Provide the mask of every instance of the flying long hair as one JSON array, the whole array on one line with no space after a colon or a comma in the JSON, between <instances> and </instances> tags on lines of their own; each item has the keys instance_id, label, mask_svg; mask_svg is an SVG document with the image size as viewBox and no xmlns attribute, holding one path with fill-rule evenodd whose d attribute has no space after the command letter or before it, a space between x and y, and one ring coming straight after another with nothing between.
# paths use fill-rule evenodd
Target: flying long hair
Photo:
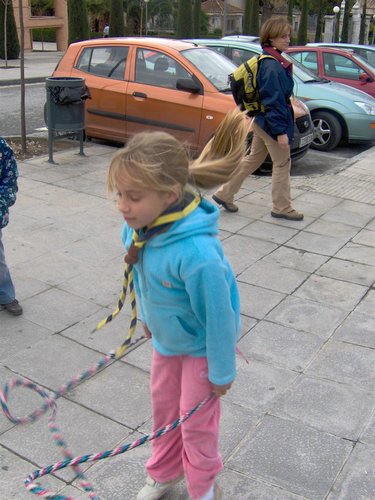
<instances>
[{"instance_id":1,"label":"flying long hair","mask_svg":"<svg viewBox=\"0 0 375 500\"><path fill-rule=\"evenodd\" d=\"M249 121L244 113L236 107L226 115L213 136L196 160L189 161L186 149L177 139L165 132L143 132L132 137L124 148L119 150L113 157L110 164L107 177L107 186L110 193L115 192L124 181L129 181L143 189L150 189L165 192L180 186L182 192L189 184L195 186L203 188L212 188L228 181L245 153L245 140L248 133Z\"/></svg>"}]
</instances>

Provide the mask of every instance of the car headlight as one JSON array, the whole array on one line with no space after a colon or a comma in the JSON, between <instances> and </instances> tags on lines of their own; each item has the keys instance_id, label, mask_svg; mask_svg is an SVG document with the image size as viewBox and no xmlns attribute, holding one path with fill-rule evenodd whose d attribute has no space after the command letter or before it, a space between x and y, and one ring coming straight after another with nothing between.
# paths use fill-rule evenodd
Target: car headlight
<instances>
[{"instance_id":1,"label":"car headlight","mask_svg":"<svg viewBox=\"0 0 375 500\"><path fill-rule=\"evenodd\" d=\"M355 102L357 101L353 102L358 106L366 113L370 115L375 115L375 106L364 102Z\"/></svg>"},{"instance_id":2,"label":"car headlight","mask_svg":"<svg viewBox=\"0 0 375 500\"><path fill-rule=\"evenodd\" d=\"M298 111L300 116L307 115L311 114L310 113L309 109L307 106L301 99L294 96L292 98L292 102L294 106Z\"/></svg>"}]
</instances>

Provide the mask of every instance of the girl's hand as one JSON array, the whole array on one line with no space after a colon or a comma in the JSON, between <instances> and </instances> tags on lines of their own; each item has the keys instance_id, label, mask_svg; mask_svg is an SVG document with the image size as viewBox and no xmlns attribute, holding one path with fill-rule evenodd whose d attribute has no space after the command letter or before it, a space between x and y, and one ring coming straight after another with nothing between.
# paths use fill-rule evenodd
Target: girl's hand
<instances>
[{"instance_id":1,"label":"girl's hand","mask_svg":"<svg viewBox=\"0 0 375 500\"><path fill-rule=\"evenodd\" d=\"M144 334L145 338L149 339L153 336L152 335L148 328L144 323L143 326Z\"/></svg>"},{"instance_id":2,"label":"girl's hand","mask_svg":"<svg viewBox=\"0 0 375 500\"><path fill-rule=\"evenodd\" d=\"M289 148L289 139L287 135L288 134L285 134L277 136L277 141L279 146L284 149Z\"/></svg>"},{"instance_id":3,"label":"girl's hand","mask_svg":"<svg viewBox=\"0 0 375 500\"><path fill-rule=\"evenodd\" d=\"M218 397L225 395L227 391L231 388L232 384L232 381L231 383L223 385L218 385L211 383L212 391L215 396Z\"/></svg>"}]
</instances>

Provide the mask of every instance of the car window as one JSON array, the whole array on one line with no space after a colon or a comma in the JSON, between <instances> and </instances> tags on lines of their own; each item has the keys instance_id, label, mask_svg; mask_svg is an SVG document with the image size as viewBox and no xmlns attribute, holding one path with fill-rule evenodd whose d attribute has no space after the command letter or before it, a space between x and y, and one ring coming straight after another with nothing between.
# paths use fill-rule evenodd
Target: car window
<instances>
[{"instance_id":1,"label":"car window","mask_svg":"<svg viewBox=\"0 0 375 500\"><path fill-rule=\"evenodd\" d=\"M147 84L167 88L176 89L176 83L178 78L191 78L191 75L182 67L180 63L168 55L157 51L152 51L142 48L137 48L136 62L135 81L139 83Z\"/></svg>"},{"instance_id":2,"label":"car window","mask_svg":"<svg viewBox=\"0 0 375 500\"><path fill-rule=\"evenodd\" d=\"M230 90L228 75L235 70L236 66L231 60L214 51L207 48L193 48L182 51L183 56L191 62L219 91L225 92Z\"/></svg>"},{"instance_id":3,"label":"car window","mask_svg":"<svg viewBox=\"0 0 375 500\"><path fill-rule=\"evenodd\" d=\"M77 69L96 75L117 80L124 80L125 67L128 53L128 47L124 46L107 46L103 47L85 48L80 57L76 66Z\"/></svg>"},{"instance_id":4,"label":"car window","mask_svg":"<svg viewBox=\"0 0 375 500\"><path fill-rule=\"evenodd\" d=\"M225 56L226 54L225 55L226 49L226 47L220 46L213 46L209 45L208 47L213 50Z\"/></svg>"},{"instance_id":5,"label":"car window","mask_svg":"<svg viewBox=\"0 0 375 500\"><path fill-rule=\"evenodd\" d=\"M358 80L361 72L364 72L359 65L349 58L341 55L335 54L323 53L323 62L325 70L325 75L338 78L343 78L353 80Z\"/></svg>"},{"instance_id":6,"label":"car window","mask_svg":"<svg viewBox=\"0 0 375 500\"><path fill-rule=\"evenodd\" d=\"M365 50L365 55L363 55L363 56L371 66L375 67L375 51Z\"/></svg>"},{"instance_id":7,"label":"car window","mask_svg":"<svg viewBox=\"0 0 375 500\"><path fill-rule=\"evenodd\" d=\"M239 49L235 48L237 49L231 49L231 52L230 57L235 64L238 65L242 64L242 63L247 61L255 55L259 55L257 54L259 53L245 49Z\"/></svg>"},{"instance_id":8,"label":"car window","mask_svg":"<svg viewBox=\"0 0 375 500\"><path fill-rule=\"evenodd\" d=\"M294 52L290 54L296 61L300 63L305 67L315 73L318 73L318 69L317 54L314 52Z\"/></svg>"},{"instance_id":9,"label":"car window","mask_svg":"<svg viewBox=\"0 0 375 500\"><path fill-rule=\"evenodd\" d=\"M366 66L368 65L375 66L375 50L370 50L364 47L353 47L352 49L356 55L360 56L366 62ZM372 69L374 68L369 68Z\"/></svg>"}]
</instances>

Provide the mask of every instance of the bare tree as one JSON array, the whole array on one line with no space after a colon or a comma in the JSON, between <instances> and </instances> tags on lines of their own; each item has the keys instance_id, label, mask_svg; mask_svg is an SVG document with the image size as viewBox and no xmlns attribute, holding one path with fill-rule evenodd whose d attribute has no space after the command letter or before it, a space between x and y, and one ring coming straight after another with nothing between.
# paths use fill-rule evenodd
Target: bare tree
<instances>
[{"instance_id":1,"label":"bare tree","mask_svg":"<svg viewBox=\"0 0 375 500\"><path fill-rule=\"evenodd\" d=\"M5 66L7 69L8 65L7 48L7 15L8 5L10 1L11 0L2 0L2 1L4 5L4 21L3 25L4 39L4 54Z\"/></svg>"},{"instance_id":2,"label":"bare tree","mask_svg":"<svg viewBox=\"0 0 375 500\"><path fill-rule=\"evenodd\" d=\"M20 68L21 90L21 101L20 105L21 119L21 137L22 153L26 154L27 149L26 144L26 127L25 104L25 89L24 66L24 26L23 11L22 0L19 0L19 15L20 37Z\"/></svg>"}]
</instances>

